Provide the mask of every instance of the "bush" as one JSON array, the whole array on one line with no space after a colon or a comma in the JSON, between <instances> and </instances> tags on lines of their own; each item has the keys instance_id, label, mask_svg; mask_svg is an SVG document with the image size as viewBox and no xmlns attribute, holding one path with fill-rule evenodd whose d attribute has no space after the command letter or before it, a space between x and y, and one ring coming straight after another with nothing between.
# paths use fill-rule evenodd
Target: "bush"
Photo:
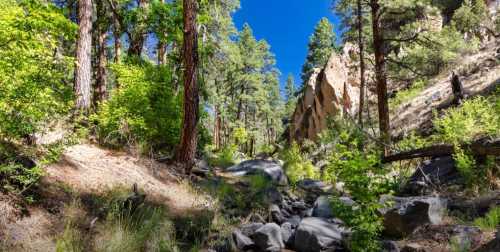
<instances>
[{"instance_id":1,"label":"bush","mask_svg":"<svg viewBox=\"0 0 500 252\"><path fill-rule=\"evenodd\" d=\"M34 0L1 0L0 5L0 138L17 139L30 135L36 132L44 122L48 122L56 116L68 112L71 106L72 96L71 85L68 85L72 77L66 73L72 73L73 59L63 54L54 52L63 52L57 48L62 48L63 43L73 42L76 29L76 25L65 17L60 9L51 4Z\"/></svg>"},{"instance_id":2,"label":"bush","mask_svg":"<svg viewBox=\"0 0 500 252\"><path fill-rule=\"evenodd\" d=\"M353 251L380 251L380 245L378 241L378 237L383 227L383 220L377 210L382 207L379 202L380 195L391 193L395 186L394 181L389 178L388 174L389 170L381 167L380 158L380 151L373 145L364 141L364 136L357 127L353 126L351 121L347 121L341 118L337 118L329 129L327 133L334 144L334 148L324 175L324 179L333 183L340 181L344 182L344 188L353 198L357 204L353 207L345 206L341 202L334 200L333 204L334 214L344 221L353 231L350 243L350 249Z\"/></svg>"},{"instance_id":3,"label":"bush","mask_svg":"<svg viewBox=\"0 0 500 252\"><path fill-rule=\"evenodd\" d=\"M389 105L391 110L395 109L399 106L406 102L408 102L419 95L422 92L426 85L426 82L422 80L418 80L409 88L405 90L403 90L397 93L395 97L389 100Z\"/></svg>"},{"instance_id":4,"label":"bush","mask_svg":"<svg viewBox=\"0 0 500 252\"><path fill-rule=\"evenodd\" d=\"M225 168L229 167L235 164L236 162L236 158L237 146L235 145L227 145L222 148L219 152L216 152L214 157L209 160L210 164L210 165Z\"/></svg>"},{"instance_id":5,"label":"bush","mask_svg":"<svg viewBox=\"0 0 500 252\"><path fill-rule=\"evenodd\" d=\"M480 137L487 136L496 137L500 136L500 114L497 112L500 111L500 103L495 96L488 99L483 97L479 97L464 102L462 106L448 110L442 118L434 120L434 125L436 129L438 139L444 142L458 144L464 142L470 142Z\"/></svg>"},{"instance_id":6,"label":"bush","mask_svg":"<svg viewBox=\"0 0 500 252\"><path fill-rule=\"evenodd\" d=\"M117 147L135 144L171 150L179 141L180 126L182 118L181 95L174 94L170 71L165 67L154 66L150 63L143 62L141 63L133 63L113 65L112 69L116 75L120 87L114 90L109 100L104 102L97 113L93 118L97 125L97 132L101 142Z\"/></svg>"},{"instance_id":7,"label":"bush","mask_svg":"<svg viewBox=\"0 0 500 252\"><path fill-rule=\"evenodd\" d=\"M477 218L474 222L474 224L482 229L484 229L490 231L496 230L497 228L500 224L500 207L495 207L491 209L490 210L485 216L481 218Z\"/></svg>"},{"instance_id":8,"label":"bush","mask_svg":"<svg viewBox=\"0 0 500 252\"><path fill-rule=\"evenodd\" d=\"M285 172L288 177L289 181L292 185L296 184L299 181L307 178L312 179L318 179L320 174L319 173L314 166L309 160L305 160L302 153L301 153L298 145L294 142L289 149L285 149L281 155L281 159L284 161L284 166Z\"/></svg>"}]
</instances>

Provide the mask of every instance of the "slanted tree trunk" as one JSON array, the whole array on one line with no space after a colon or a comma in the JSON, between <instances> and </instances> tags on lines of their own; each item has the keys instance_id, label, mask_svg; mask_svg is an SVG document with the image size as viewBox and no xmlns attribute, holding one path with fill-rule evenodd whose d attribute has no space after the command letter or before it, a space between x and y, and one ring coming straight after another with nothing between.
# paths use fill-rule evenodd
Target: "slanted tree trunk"
<instances>
[{"instance_id":1,"label":"slanted tree trunk","mask_svg":"<svg viewBox=\"0 0 500 252\"><path fill-rule=\"evenodd\" d=\"M76 55L75 78L74 88L76 99L76 109L85 113L90 109L91 103L91 62L92 40L92 0L79 0L78 15L79 25Z\"/></svg>"},{"instance_id":2,"label":"slanted tree trunk","mask_svg":"<svg viewBox=\"0 0 500 252\"><path fill-rule=\"evenodd\" d=\"M197 145L197 128L199 108L199 97L197 80L198 54L198 46L196 25L197 5L196 0L184 0L183 4L184 12L184 45L183 50L185 71L184 69L184 102L183 125L181 135L180 147L178 150L176 157L176 161L183 163L185 166L185 172L189 174L194 163Z\"/></svg>"},{"instance_id":3,"label":"slanted tree trunk","mask_svg":"<svg viewBox=\"0 0 500 252\"><path fill-rule=\"evenodd\" d=\"M360 96L359 105L358 118L358 122L361 128L363 128L363 112L365 96L365 70L364 53L363 28L362 9L362 5L361 0L357 0L357 17L358 25L357 23L358 35L359 56L360 58Z\"/></svg>"},{"instance_id":4,"label":"slanted tree trunk","mask_svg":"<svg viewBox=\"0 0 500 252\"><path fill-rule=\"evenodd\" d=\"M386 69L385 62L384 46L383 31L380 26L380 5L378 0L371 0L370 2L372 21L373 39L373 43L375 58L375 75L378 105L379 123L380 134L386 156L388 153L388 146L390 142L390 136L389 111L387 89Z\"/></svg>"}]
</instances>

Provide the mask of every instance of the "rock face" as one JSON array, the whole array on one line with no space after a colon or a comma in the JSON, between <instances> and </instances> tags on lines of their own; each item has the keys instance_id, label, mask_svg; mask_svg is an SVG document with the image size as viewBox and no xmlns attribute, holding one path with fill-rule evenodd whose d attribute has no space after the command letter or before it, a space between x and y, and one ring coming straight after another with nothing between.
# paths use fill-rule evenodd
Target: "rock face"
<instances>
[{"instance_id":1,"label":"rock face","mask_svg":"<svg viewBox=\"0 0 500 252\"><path fill-rule=\"evenodd\" d=\"M321 218L310 217L302 220L295 233L294 248L299 252L309 252L332 251L341 250L343 247L343 240L347 232L346 230L337 224L329 222L325 219Z\"/></svg>"},{"instance_id":2,"label":"rock face","mask_svg":"<svg viewBox=\"0 0 500 252\"><path fill-rule=\"evenodd\" d=\"M391 236L402 237L409 235L418 227L428 224L438 225L442 223L443 217L445 213L447 203L446 200L438 197L406 197L408 198L386 196L381 199L381 203L384 204L391 202L392 206L379 210L384 217L384 223L385 233Z\"/></svg>"},{"instance_id":3,"label":"rock face","mask_svg":"<svg viewBox=\"0 0 500 252\"><path fill-rule=\"evenodd\" d=\"M228 168L227 171L239 176L249 175L262 174L266 176L276 183L280 185L287 185L288 181L285 173L281 165L275 162L267 160L261 160L258 159L254 160L248 160L241 163Z\"/></svg>"},{"instance_id":4,"label":"rock face","mask_svg":"<svg viewBox=\"0 0 500 252\"><path fill-rule=\"evenodd\" d=\"M351 65L350 54L355 51L352 46L346 45L343 54L333 53L324 69L315 69L309 81L306 85L303 95L298 102L289 127L289 140L301 141L305 139L315 140L318 134L327 127L327 118L344 113L354 114L359 103L359 86L356 71L350 73Z\"/></svg>"}]
</instances>

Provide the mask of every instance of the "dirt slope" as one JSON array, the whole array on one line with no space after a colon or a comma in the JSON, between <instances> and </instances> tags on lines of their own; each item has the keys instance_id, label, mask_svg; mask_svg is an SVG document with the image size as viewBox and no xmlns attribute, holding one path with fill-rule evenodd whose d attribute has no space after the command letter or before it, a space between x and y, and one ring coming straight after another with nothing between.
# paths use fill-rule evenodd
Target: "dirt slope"
<instances>
[{"instance_id":1,"label":"dirt slope","mask_svg":"<svg viewBox=\"0 0 500 252\"><path fill-rule=\"evenodd\" d=\"M394 136L398 136L416 129L427 131L432 125L433 110L441 110L450 106L452 99L451 85L450 83L451 69L449 73L445 73L431 80L431 84L425 89L415 98L403 104L391 114L392 131ZM479 52L465 56L457 62L460 62L453 70L460 75L465 91L468 96L473 96L486 93L493 90L500 82L500 45L499 41L492 41L484 46Z\"/></svg>"}]
</instances>

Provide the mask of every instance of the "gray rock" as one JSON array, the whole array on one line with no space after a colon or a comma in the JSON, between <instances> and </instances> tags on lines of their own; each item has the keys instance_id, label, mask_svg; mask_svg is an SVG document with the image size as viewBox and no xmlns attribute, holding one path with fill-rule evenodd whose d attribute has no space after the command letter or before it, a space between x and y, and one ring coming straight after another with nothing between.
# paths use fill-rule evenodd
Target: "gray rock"
<instances>
[{"instance_id":1,"label":"gray rock","mask_svg":"<svg viewBox=\"0 0 500 252\"><path fill-rule=\"evenodd\" d=\"M256 213L252 213L248 219L250 220L248 221L259 223L263 223L267 222L265 220L260 214Z\"/></svg>"},{"instance_id":2,"label":"gray rock","mask_svg":"<svg viewBox=\"0 0 500 252\"><path fill-rule=\"evenodd\" d=\"M299 225L301 220L300 216L296 215L294 215L292 216L285 221L289 223L290 223L294 229Z\"/></svg>"},{"instance_id":3,"label":"gray rock","mask_svg":"<svg viewBox=\"0 0 500 252\"><path fill-rule=\"evenodd\" d=\"M282 195L276 187L269 187L271 188L267 188L264 193L265 197L265 201L270 204L282 204L283 200L283 196Z\"/></svg>"},{"instance_id":4,"label":"gray rock","mask_svg":"<svg viewBox=\"0 0 500 252\"><path fill-rule=\"evenodd\" d=\"M269 211L271 216L272 221L278 224L282 224L284 221L284 217L278 205L273 204L269 207Z\"/></svg>"},{"instance_id":5,"label":"gray rock","mask_svg":"<svg viewBox=\"0 0 500 252\"><path fill-rule=\"evenodd\" d=\"M326 193L331 187L327 185L327 184L323 182L318 180L309 179L305 179L297 182L297 186L302 189L309 192L321 194L324 193Z\"/></svg>"},{"instance_id":6,"label":"gray rock","mask_svg":"<svg viewBox=\"0 0 500 252\"><path fill-rule=\"evenodd\" d=\"M253 241L256 245L259 251L274 252L278 252L285 247L282 236L280 226L274 223L268 223L263 226L257 230L252 236Z\"/></svg>"},{"instance_id":7,"label":"gray rock","mask_svg":"<svg viewBox=\"0 0 500 252\"><path fill-rule=\"evenodd\" d=\"M281 233L284 244L289 247L294 245L293 244L294 240L294 236L295 232L293 227L291 223L287 222L286 222L281 225Z\"/></svg>"},{"instance_id":8,"label":"gray rock","mask_svg":"<svg viewBox=\"0 0 500 252\"><path fill-rule=\"evenodd\" d=\"M441 224L446 210L447 201L445 199L437 197L401 197L383 196L380 201L383 205L389 205L388 207L378 210L384 217L384 232L388 235L398 237L403 237L412 233L417 228L423 225L430 224L437 225Z\"/></svg>"},{"instance_id":9,"label":"gray rock","mask_svg":"<svg viewBox=\"0 0 500 252\"><path fill-rule=\"evenodd\" d=\"M255 232L255 231L263 226L264 226L264 224L259 222L252 222L254 223L249 223L241 225L239 228L243 234L249 237L251 237Z\"/></svg>"},{"instance_id":10,"label":"gray rock","mask_svg":"<svg viewBox=\"0 0 500 252\"><path fill-rule=\"evenodd\" d=\"M251 249L255 246L254 242L249 237L245 235L238 229L235 229L232 234L233 240L236 246L239 250L244 251Z\"/></svg>"},{"instance_id":11,"label":"gray rock","mask_svg":"<svg viewBox=\"0 0 500 252\"><path fill-rule=\"evenodd\" d=\"M329 197L325 196L320 196L316 201L314 204L312 215L313 217L328 218L332 218L334 217L333 213L332 202L333 199ZM337 199L339 201L343 204L347 206L354 206L356 203L351 199L347 197L341 197Z\"/></svg>"},{"instance_id":12,"label":"gray rock","mask_svg":"<svg viewBox=\"0 0 500 252\"><path fill-rule=\"evenodd\" d=\"M430 192L437 186L441 186L453 183L457 181L462 178L455 166L453 158L450 155L445 157L440 157L429 160L423 161L419 166L414 173L410 178L408 182L403 189L403 193L407 195L426 194Z\"/></svg>"},{"instance_id":13,"label":"gray rock","mask_svg":"<svg viewBox=\"0 0 500 252\"><path fill-rule=\"evenodd\" d=\"M272 161L256 159L257 160L248 160L236 165L230 167L226 170L232 173L237 176L253 175L258 174L262 174L271 179L275 183L279 185L287 185L288 181L286 176L281 165L276 162Z\"/></svg>"},{"instance_id":14,"label":"gray rock","mask_svg":"<svg viewBox=\"0 0 500 252\"><path fill-rule=\"evenodd\" d=\"M333 218L333 211L330 198L326 196L320 196L315 202L313 207L312 216L312 217L329 218Z\"/></svg>"},{"instance_id":15,"label":"gray rock","mask_svg":"<svg viewBox=\"0 0 500 252\"><path fill-rule=\"evenodd\" d=\"M460 226L457 226L453 227L451 240L450 241L452 242L461 249L463 250L460 251L467 251L475 247L481 243L481 231L479 228L475 227L459 225Z\"/></svg>"},{"instance_id":16,"label":"gray rock","mask_svg":"<svg viewBox=\"0 0 500 252\"><path fill-rule=\"evenodd\" d=\"M322 218L310 217L302 220L295 233L294 248L299 252L318 252L330 249L334 250L343 248L343 241L349 232L338 224L331 223L326 219Z\"/></svg>"}]
</instances>

